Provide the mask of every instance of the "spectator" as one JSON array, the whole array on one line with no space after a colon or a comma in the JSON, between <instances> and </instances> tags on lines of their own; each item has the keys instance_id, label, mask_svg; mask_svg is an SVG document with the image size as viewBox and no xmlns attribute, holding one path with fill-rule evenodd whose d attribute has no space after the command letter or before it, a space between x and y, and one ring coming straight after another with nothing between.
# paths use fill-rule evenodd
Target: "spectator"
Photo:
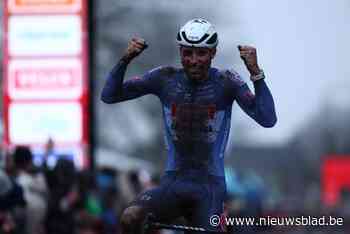
<instances>
[{"instance_id":1,"label":"spectator","mask_svg":"<svg viewBox=\"0 0 350 234\"><path fill-rule=\"evenodd\" d=\"M74 165L72 161L60 157L53 171L47 171L48 184L49 188L50 194L48 202L48 207L47 214L45 220L45 227L46 233L51 234L72 234L74 231L74 223L75 225L74 217L77 211L77 206L79 199L79 194L76 181L76 173Z\"/></svg>"},{"instance_id":2,"label":"spectator","mask_svg":"<svg viewBox=\"0 0 350 234\"><path fill-rule=\"evenodd\" d=\"M102 223L97 219L90 217L91 218L87 217L86 218L79 220L76 226L74 234L101 234L105 233L103 231Z\"/></svg>"},{"instance_id":3,"label":"spectator","mask_svg":"<svg viewBox=\"0 0 350 234\"><path fill-rule=\"evenodd\" d=\"M15 171L15 179L18 184L22 186L24 194L24 198L27 204L26 211L26 232L29 234L37 234L43 232L43 227L42 225L46 210L47 198L48 193L45 178L40 172L34 173L32 161L33 155L29 148L25 146L17 146L14 151L13 156Z\"/></svg>"},{"instance_id":4,"label":"spectator","mask_svg":"<svg viewBox=\"0 0 350 234\"><path fill-rule=\"evenodd\" d=\"M14 234L21 234L25 233L24 224L25 219L24 210L26 204L24 199L23 192L22 188L9 178L9 176L0 168L0 233L3 234L11 233Z\"/></svg>"}]
</instances>

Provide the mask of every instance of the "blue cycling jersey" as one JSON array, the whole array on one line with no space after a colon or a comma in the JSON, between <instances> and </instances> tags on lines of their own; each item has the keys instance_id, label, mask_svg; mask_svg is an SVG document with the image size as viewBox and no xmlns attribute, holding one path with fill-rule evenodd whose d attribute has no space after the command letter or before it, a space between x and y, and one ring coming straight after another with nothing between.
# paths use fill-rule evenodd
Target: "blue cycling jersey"
<instances>
[{"instance_id":1,"label":"blue cycling jersey","mask_svg":"<svg viewBox=\"0 0 350 234\"><path fill-rule=\"evenodd\" d=\"M102 92L101 99L106 103L115 103L132 99L148 94L153 94L159 97L162 105L165 130L165 137L168 155L166 171L173 171L197 169L215 176L224 176L224 153L229 135L232 105L235 100L243 110L258 123L265 127L272 127L276 122L276 115L272 96L264 80L254 81L255 96L250 90L247 85L240 77L238 73L232 70L221 70L214 68L209 68L209 79L202 81L193 81L187 78L183 69L168 66L164 67L159 67L148 72L141 77L136 77L123 82L127 65L122 59L110 72Z\"/></svg>"}]
</instances>

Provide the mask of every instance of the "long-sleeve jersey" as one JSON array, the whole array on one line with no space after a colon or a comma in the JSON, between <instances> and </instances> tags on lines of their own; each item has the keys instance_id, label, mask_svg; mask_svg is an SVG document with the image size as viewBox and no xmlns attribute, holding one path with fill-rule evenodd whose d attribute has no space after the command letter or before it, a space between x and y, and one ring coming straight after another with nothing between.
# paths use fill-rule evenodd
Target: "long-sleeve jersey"
<instances>
[{"instance_id":1,"label":"long-sleeve jersey","mask_svg":"<svg viewBox=\"0 0 350 234\"><path fill-rule=\"evenodd\" d=\"M243 110L258 123L264 127L273 127L277 121L276 117L273 98L264 80L254 81L255 96L250 90L246 83L241 79L238 73L232 70L220 70L216 68L209 68L209 78L199 82L195 82L188 79L183 69L166 66L153 69L141 77L137 77L124 81L125 72L128 64L121 60L113 69L107 78L101 97L102 101L109 104L116 103L132 99L148 94L154 94L161 100L165 130L165 139L167 151L167 160L166 171L174 171L194 169L202 170L214 176L224 176L224 154L228 139L230 130L232 105L235 100Z\"/></svg>"}]
</instances>

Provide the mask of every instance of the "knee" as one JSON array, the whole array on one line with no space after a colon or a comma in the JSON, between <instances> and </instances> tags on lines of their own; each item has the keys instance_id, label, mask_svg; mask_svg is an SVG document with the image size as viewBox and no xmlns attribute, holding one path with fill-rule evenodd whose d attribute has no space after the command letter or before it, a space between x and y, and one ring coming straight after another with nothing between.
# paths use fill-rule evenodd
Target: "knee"
<instances>
[{"instance_id":1,"label":"knee","mask_svg":"<svg viewBox=\"0 0 350 234\"><path fill-rule=\"evenodd\" d=\"M138 206L132 206L127 208L126 208L122 214L121 219L121 224L124 229L132 229L138 226L142 223L145 218L145 212L143 208Z\"/></svg>"}]
</instances>

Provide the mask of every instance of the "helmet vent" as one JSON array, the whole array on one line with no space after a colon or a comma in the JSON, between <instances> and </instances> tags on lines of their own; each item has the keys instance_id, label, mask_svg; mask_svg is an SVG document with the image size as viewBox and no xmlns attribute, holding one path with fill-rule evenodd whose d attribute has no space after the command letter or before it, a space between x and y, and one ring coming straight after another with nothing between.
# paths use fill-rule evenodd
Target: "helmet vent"
<instances>
[{"instance_id":1,"label":"helmet vent","mask_svg":"<svg viewBox=\"0 0 350 234\"><path fill-rule=\"evenodd\" d=\"M207 33L202 36L202 38L199 38L201 39L195 41L193 40L188 39L185 32L184 31L180 34L182 34L182 36L184 39L185 40L189 43L194 44L199 44L205 40L205 39L209 37L209 33L208 35Z\"/></svg>"},{"instance_id":2,"label":"helmet vent","mask_svg":"<svg viewBox=\"0 0 350 234\"><path fill-rule=\"evenodd\" d=\"M178 41L182 41L179 31L177 34L177 39Z\"/></svg>"},{"instance_id":3,"label":"helmet vent","mask_svg":"<svg viewBox=\"0 0 350 234\"><path fill-rule=\"evenodd\" d=\"M209 44L215 44L217 41L217 33L214 33L207 41L206 43Z\"/></svg>"}]
</instances>

